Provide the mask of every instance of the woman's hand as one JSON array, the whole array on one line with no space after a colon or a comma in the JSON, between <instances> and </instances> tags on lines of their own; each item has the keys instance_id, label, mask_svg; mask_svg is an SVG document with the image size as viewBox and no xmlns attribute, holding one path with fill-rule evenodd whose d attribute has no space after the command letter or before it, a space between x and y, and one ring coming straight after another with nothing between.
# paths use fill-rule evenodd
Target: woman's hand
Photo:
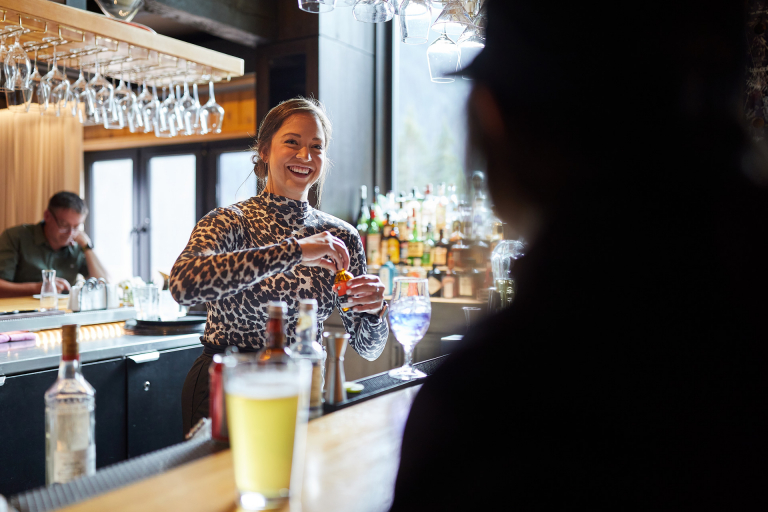
<instances>
[{"instance_id":1,"label":"woman's hand","mask_svg":"<svg viewBox=\"0 0 768 512\"><path fill-rule=\"evenodd\" d=\"M383 305L385 287L377 275L362 275L352 279L347 282L347 296L350 297L349 303L354 305L351 309L356 312L378 313L381 309Z\"/></svg>"},{"instance_id":2,"label":"woman's hand","mask_svg":"<svg viewBox=\"0 0 768 512\"><path fill-rule=\"evenodd\" d=\"M302 257L301 264L308 266L318 266L329 270L335 273L339 270L348 268L350 263L349 253L343 241L326 231L325 232L310 236L297 241L302 249Z\"/></svg>"}]
</instances>

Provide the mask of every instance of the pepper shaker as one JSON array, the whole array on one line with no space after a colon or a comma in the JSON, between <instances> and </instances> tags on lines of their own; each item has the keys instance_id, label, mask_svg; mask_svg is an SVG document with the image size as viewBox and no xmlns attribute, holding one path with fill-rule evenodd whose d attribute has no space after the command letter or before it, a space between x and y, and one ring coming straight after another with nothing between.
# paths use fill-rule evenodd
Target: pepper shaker
<instances>
[{"instance_id":1,"label":"pepper shaker","mask_svg":"<svg viewBox=\"0 0 768 512\"><path fill-rule=\"evenodd\" d=\"M343 364L345 351L349 341L350 335L346 333L335 333L331 336L326 336L327 342L328 358L328 375L325 400L327 404L334 405L347 400L347 396L345 386L345 377Z\"/></svg>"}]
</instances>

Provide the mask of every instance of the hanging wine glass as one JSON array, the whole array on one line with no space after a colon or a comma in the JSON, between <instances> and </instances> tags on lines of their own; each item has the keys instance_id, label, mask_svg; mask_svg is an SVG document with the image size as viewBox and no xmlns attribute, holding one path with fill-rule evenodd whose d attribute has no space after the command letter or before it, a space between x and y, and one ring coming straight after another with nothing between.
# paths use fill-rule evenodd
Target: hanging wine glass
<instances>
[{"instance_id":1,"label":"hanging wine glass","mask_svg":"<svg viewBox=\"0 0 768 512\"><path fill-rule=\"evenodd\" d=\"M15 44L8 50L3 63L6 79L6 88L5 95L8 109L13 112L23 113L27 113L27 103L32 97L34 83L30 80L31 74L31 64L26 52L21 46L19 40L22 31L15 32Z\"/></svg>"},{"instance_id":2,"label":"hanging wine glass","mask_svg":"<svg viewBox=\"0 0 768 512\"><path fill-rule=\"evenodd\" d=\"M88 83L88 85L92 91L92 95L94 106L94 119L96 123L103 124L111 113L111 109L114 102L114 88L110 82L100 74L99 62L96 58L95 65L94 75Z\"/></svg>"},{"instance_id":3,"label":"hanging wine glass","mask_svg":"<svg viewBox=\"0 0 768 512\"><path fill-rule=\"evenodd\" d=\"M50 68L47 74L42 78L41 83L45 83L46 87L40 91L47 95L43 115L60 116L62 109L66 109L69 93L69 89L70 85L64 73L58 69L57 53L56 52L57 46L67 42L57 37L47 37L42 40L49 43L52 47L52 54L49 58Z\"/></svg>"},{"instance_id":4,"label":"hanging wine glass","mask_svg":"<svg viewBox=\"0 0 768 512\"><path fill-rule=\"evenodd\" d=\"M175 95L176 101L175 101L173 114L176 125L177 132L181 132L184 128L183 115L183 110L181 104L181 85L176 83L175 88Z\"/></svg>"},{"instance_id":5,"label":"hanging wine glass","mask_svg":"<svg viewBox=\"0 0 768 512\"><path fill-rule=\"evenodd\" d=\"M124 128L125 124L123 113L118 104L116 93L115 95L116 90L114 86L114 76L112 79L112 94L106 112L106 116L103 117L103 124L105 129L115 129L115 130ZM123 87L125 89L124 84Z\"/></svg>"},{"instance_id":6,"label":"hanging wine glass","mask_svg":"<svg viewBox=\"0 0 768 512\"><path fill-rule=\"evenodd\" d=\"M387 22L393 18L395 10L394 6L387 0L358 0L353 7L353 15L357 21L373 23Z\"/></svg>"},{"instance_id":7,"label":"hanging wine glass","mask_svg":"<svg viewBox=\"0 0 768 512\"><path fill-rule=\"evenodd\" d=\"M199 99L198 88L198 84L194 82L193 87L193 96L197 109L193 125L195 134L203 134L202 127L200 121L200 117L202 106Z\"/></svg>"},{"instance_id":8,"label":"hanging wine glass","mask_svg":"<svg viewBox=\"0 0 768 512\"><path fill-rule=\"evenodd\" d=\"M5 92L7 88L6 87L7 78L6 73L4 69L4 65L1 65L4 61L9 48L6 47L6 39L9 34L5 33L0 33L0 88L0 92Z\"/></svg>"},{"instance_id":9,"label":"hanging wine glass","mask_svg":"<svg viewBox=\"0 0 768 512\"><path fill-rule=\"evenodd\" d=\"M178 134L177 126L177 122L175 118L175 105L176 101L172 82L168 87L169 92L167 96L160 105L157 115L158 122L155 129L155 136L163 138L174 137ZM165 92L165 88L163 88L164 94Z\"/></svg>"},{"instance_id":10,"label":"hanging wine glass","mask_svg":"<svg viewBox=\"0 0 768 512\"><path fill-rule=\"evenodd\" d=\"M307 12L314 13L320 13L329 12L333 10L336 4L336 0L299 0L299 9Z\"/></svg>"},{"instance_id":11,"label":"hanging wine glass","mask_svg":"<svg viewBox=\"0 0 768 512\"><path fill-rule=\"evenodd\" d=\"M480 37L477 28L467 28L457 42L457 45L459 49L459 58L458 69L463 69L470 65L485 46L485 40ZM462 75L462 78L468 80L472 79L469 75Z\"/></svg>"},{"instance_id":12,"label":"hanging wine glass","mask_svg":"<svg viewBox=\"0 0 768 512\"><path fill-rule=\"evenodd\" d=\"M42 114L47 96L47 92L43 90L45 86L37 66L38 49L34 48L34 62L32 66L32 71L29 77L29 81L32 93L31 94L27 101L26 107L26 111L36 114Z\"/></svg>"},{"instance_id":13,"label":"hanging wine glass","mask_svg":"<svg viewBox=\"0 0 768 512\"><path fill-rule=\"evenodd\" d=\"M416 45L426 43L428 39L432 15L429 0L404 0L400 8L400 22L402 41L403 43Z\"/></svg>"},{"instance_id":14,"label":"hanging wine glass","mask_svg":"<svg viewBox=\"0 0 768 512\"><path fill-rule=\"evenodd\" d=\"M142 129L144 125L142 112L138 97L133 90L131 83L130 76L128 86L130 92L129 95L129 105L126 110L126 120L128 124L129 130L131 133L135 133Z\"/></svg>"},{"instance_id":15,"label":"hanging wine glass","mask_svg":"<svg viewBox=\"0 0 768 512\"><path fill-rule=\"evenodd\" d=\"M78 78L72 85L71 90L71 94L73 106L73 113L80 123L85 124L94 116L94 102L92 96L92 92L84 76L82 66L82 60L78 59L79 74Z\"/></svg>"},{"instance_id":16,"label":"hanging wine glass","mask_svg":"<svg viewBox=\"0 0 768 512\"><path fill-rule=\"evenodd\" d=\"M443 32L438 39L433 42L427 50L428 63L431 80L437 83L448 83L452 82L456 79L451 75L457 71L459 60L459 47Z\"/></svg>"},{"instance_id":17,"label":"hanging wine glass","mask_svg":"<svg viewBox=\"0 0 768 512\"><path fill-rule=\"evenodd\" d=\"M56 104L57 112L57 116L62 117L73 117L77 114L74 111L72 102L73 100L73 96L71 90L71 85L68 79L64 80L51 93L51 97L56 98L62 98ZM62 61L62 73L66 78L66 65Z\"/></svg>"},{"instance_id":18,"label":"hanging wine glass","mask_svg":"<svg viewBox=\"0 0 768 512\"><path fill-rule=\"evenodd\" d=\"M111 125L107 128L116 129L122 129L126 124L131 92L129 87L125 83L123 73L123 65L121 62L119 71L120 79L118 85L114 91L115 114L110 119L116 121L108 123Z\"/></svg>"},{"instance_id":19,"label":"hanging wine glass","mask_svg":"<svg viewBox=\"0 0 768 512\"><path fill-rule=\"evenodd\" d=\"M432 25L432 30L440 31L452 36L459 36L468 27L472 27L473 23L469 14L460 0L449 0L447 4L443 10Z\"/></svg>"},{"instance_id":20,"label":"hanging wine glass","mask_svg":"<svg viewBox=\"0 0 768 512\"><path fill-rule=\"evenodd\" d=\"M200 119L201 131L203 134L212 133L221 133L223 119L225 111L220 105L216 103L214 93L214 85L213 81L209 81L209 100L200 110Z\"/></svg>"},{"instance_id":21,"label":"hanging wine glass","mask_svg":"<svg viewBox=\"0 0 768 512\"><path fill-rule=\"evenodd\" d=\"M195 125L199 112L199 101L196 102L195 98L190 95L188 83L185 79L184 85L183 94L179 101L179 107L181 112L182 128L181 133L187 136L195 134Z\"/></svg>"},{"instance_id":22,"label":"hanging wine glass","mask_svg":"<svg viewBox=\"0 0 768 512\"><path fill-rule=\"evenodd\" d=\"M156 99L156 93L154 97L149 91L145 79L142 84L142 91L138 96L136 102L142 117L143 132L148 133L154 130L156 110L157 110L155 103Z\"/></svg>"}]
</instances>

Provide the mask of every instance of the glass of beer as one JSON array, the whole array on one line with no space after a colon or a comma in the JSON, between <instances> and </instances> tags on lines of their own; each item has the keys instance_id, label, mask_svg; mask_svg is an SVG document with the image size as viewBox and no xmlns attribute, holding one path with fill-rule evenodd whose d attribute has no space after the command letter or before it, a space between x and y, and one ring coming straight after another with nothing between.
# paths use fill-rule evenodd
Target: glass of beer
<instances>
[{"instance_id":1,"label":"glass of beer","mask_svg":"<svg viewBox=\"0 0 768 512\"><path fill-rule=\"evenodd\" d=\"M229 436L233 460L236 485L239 495L239 507L244 510L262 510L285 506L291 497L299 495L303 465L304 447L308 417L308 395L312 367L304 361L292 362L285 364L259 364L254 354L233 354L225 357L224 379Z\"/></svg>"}]
</instances>

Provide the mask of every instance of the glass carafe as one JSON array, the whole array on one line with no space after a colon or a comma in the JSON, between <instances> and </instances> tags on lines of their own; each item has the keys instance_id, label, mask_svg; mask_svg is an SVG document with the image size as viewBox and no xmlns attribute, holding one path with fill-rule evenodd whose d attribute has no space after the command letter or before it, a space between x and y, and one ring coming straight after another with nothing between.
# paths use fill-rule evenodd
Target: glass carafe
<instances>
[{"instance_id":1,"label":"glass carafe","mask_svg":"<svg viewBox=\"0 0 768 512\"><path fill-rule=\"evenodd\" d=\"M58 298L56 284L56 270L46 269L48 270L42 270L42 279L43 279L40 298L40 306L41 310L54 310L58 309Z\"/></svg>"}]
</instances>

